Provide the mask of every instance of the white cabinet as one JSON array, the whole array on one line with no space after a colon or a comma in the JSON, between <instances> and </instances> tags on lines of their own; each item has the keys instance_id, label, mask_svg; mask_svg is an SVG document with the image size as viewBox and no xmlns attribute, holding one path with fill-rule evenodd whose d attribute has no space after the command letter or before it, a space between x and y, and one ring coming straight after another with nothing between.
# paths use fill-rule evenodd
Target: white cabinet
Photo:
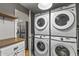
<instances>
[{"instance_id":1,"label":"white cabinet","mask_svg":"<svg viewBox=\"0 0 79 59\"><path fill-rule=\"evenodd\" d=\"M3 48L0 48L0 55L3 56L24 56L24 53L25 45L24 41L11 45L7 46Z\"/></svg>"},{"instance_id":2,"label":"white cabinet","mask_svg":"<svg viewBox=\"0 0 79 59\"><path fill-rule=\"evenodd\" d=\"M1 56L7 56L15 54L14 53L14 49L13 51L14 45L11 45L0 49L1 53L0 51Z\"/></svg>"},{"instance_id":3,"label":"white cabinet","mask_svg":"<svg viewBox=\"0 0 79 59\"><path fill-rule=\"evenodd\" d=\"M24 50L23 50L19 52L16 56L24 56L25 54Z\"/></svg>"}]
</instances>

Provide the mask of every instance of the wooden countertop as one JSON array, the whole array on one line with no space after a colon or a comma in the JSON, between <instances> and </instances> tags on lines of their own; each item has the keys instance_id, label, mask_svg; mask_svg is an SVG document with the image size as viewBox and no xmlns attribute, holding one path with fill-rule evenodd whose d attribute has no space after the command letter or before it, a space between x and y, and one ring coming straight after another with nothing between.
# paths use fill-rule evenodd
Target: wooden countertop
<instances>
[{"instance_id":1,"label":"wooden countertop","mask_svg":"<svg viewBox=\"0 0 79 59\"><path fill-rule=\"evenodd\" d=\"M24 39L20 38L10 38L8 39L0 40L0 48L2 48L10 45L15 44L19 42L24 41Z\"/></svg>"}]
</instances>

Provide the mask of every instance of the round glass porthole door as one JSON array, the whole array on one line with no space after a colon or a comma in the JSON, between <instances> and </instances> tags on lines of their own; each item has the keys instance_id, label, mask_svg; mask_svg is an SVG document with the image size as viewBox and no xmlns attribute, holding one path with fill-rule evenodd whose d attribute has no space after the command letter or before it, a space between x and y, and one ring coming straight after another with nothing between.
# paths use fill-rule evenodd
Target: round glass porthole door
<instances>
[{"instance_id":1,"label":"round glass porthole door","mask_svg":"<svg viewBox=\"0 0 79 59\"><path fill-rule=\"evenodd\" d=\"M47 26L47 22L48 24L47 19L48 18L41 16L40 16L36 18L35 23L35 27L39 30L44 30Z\"/></svg>"},{"instance_id":2,"label":"round glass porthole door","mask_svg":"<svg viewBox=\"0 0 79 59\"><path fill-rule=\"evenodd\" d=\"M35 49L38 54L43 55L47 53L48 51L48 47L47 43L43 40L38 40L35 44Z\"/></svg>"},{"instance_id":3,"label":"round glass porthole door","mask_svg":"<svg viewBox=\"0 0 79 59\"><path fill-rule=\"evenodd\" d=\"M39 27L43 27L45 23L45 20L43 18L39 18L41 19L38 19L37 24Z\"/></svg>"},{"instance_id":4,"label":"round glass porthole door","mask_svg":"<svg viewBox=\"0 0 79 59\"><path fill-rule=\"evenodd\" d=\"M52 46L52 55L57 56L75 56L76 54L75 50L74 49L73 45L71 46L68 44L63 44L66 42L62 43L59 43Z\"/></svg>"},{"instance_id":5,"label":"round glass porthole door","mask_svg":"<svg viewBox=\"0 0 79 59\"><path fill-rule=\"evenodd\" d=\"M74 22L74 15L69 11L61 11L54 13L52 16L52 24L55 28L60 29L65 29L70 27Z\"/></svg>"},{"instance_id":6,"label":"round glass porthole door","mask_svg":"<svg viewBox=\"0 0 79 59\"><path fill-rule=\"evenodd\" d=\"M45 46L43 42L39 42L37 43L37 47L40 51L44 51L45 50Z\"/></svg>"},{"instance_id":7,"label":"round glass porthole door","mask_svg":"<svg viewBox=\"0 0 79 59\"><path fill-rule=\"evenodd\" d=\"M56 47L55 50L56 54L59 56L70 56L70 51L65 47L61 45L60 45Z\"/></svg>"},{"instance_id":8,"label":"round glass porthole door","mask_svg":"<svg viewBox=\"0 0 79 59\"><path fill-rule=\"evenodd\" d=\"M65 14L62 14L58 15L55 19L55 23L59 26L65 26L69 20L69 16Z\"/></svg>"}]
</instances>

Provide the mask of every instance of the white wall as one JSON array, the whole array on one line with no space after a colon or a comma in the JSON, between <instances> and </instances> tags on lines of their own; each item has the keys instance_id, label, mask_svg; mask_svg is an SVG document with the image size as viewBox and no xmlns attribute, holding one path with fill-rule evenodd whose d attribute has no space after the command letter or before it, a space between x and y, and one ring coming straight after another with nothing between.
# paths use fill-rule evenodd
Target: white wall
<instances>
[{"instance_id":1,"label":"white wall","mask_svg":"<svg viewBox=\"0 0 79 59\"><path fill-rule=\"evenodd\" d=\"M29 17L27 13L26 15L25 13L20 11L17 9L15 9L15 16L18 17L18 20L27 21L28 21Z\"/></svg>"},{"instance_id":2,"label":"white wall","mask_svg":"<svg viewBox=\"0 0 79 59\"><path fill-rule=\"evenodd\" d=\"M0 12L2 12L6 14L14 16L15 8L16 4L8 3L0 3Z\"/></svg>"},{"instance_id":3,"label":"white wall","mask_svg":"<svg viewBox=\"0 0 79 59\"><path fill-rule=\"evenodd\" d=\"M14 30L15 26L14 25L14 21L3 20L0 16L0 40L6 39L9 38L13 38L15 34Z\"/></svg>"},{"instance_id":4,"label":"white wall","mask_svg":"<svg viewBox=\"0 0 79 59\"><path fill-rule=\"evenodd\" d=\"M17 22L22 21L24 22L27 21L29 26L27 27L29 27L28 30L29 30L28 34L29 38L28 37L29 41L28 39L29 44L28 42L29 48L29 55L31 55L31 35L32 37L31 32L31 10L29 11L29 15L22 12L16 9L15 10L15 16L18 17L17 21L14 23L16 23L15 28L15 37L17 37L17 33L16 35L17 29Z\"/></svg>"},{"instance_id":5,"label":"white wall","mask_svg":"<svg viewBox=\"0 0 79 59\"><path fill-rule=\"evenodd\" d=\"M17 22L23 22L23 24L26 20L28 23L29 18L28 14L25 13L20 11L17 9L15 9L15 16L19 18L15 21L15 37L17 37L17 33L16 35L17 29Z\"/></svg>"}]
</instances>

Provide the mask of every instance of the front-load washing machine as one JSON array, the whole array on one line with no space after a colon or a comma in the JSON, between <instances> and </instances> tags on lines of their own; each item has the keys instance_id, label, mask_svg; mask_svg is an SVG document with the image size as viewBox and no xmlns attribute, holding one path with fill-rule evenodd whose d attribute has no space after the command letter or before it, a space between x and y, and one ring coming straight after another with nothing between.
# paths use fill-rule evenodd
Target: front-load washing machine
<instances>
[{"instance_id":1,"label":"front-load washing machine","mask_svg":"<svg viewBox=\"0 0 79 59\"><path fill-rule=\"evenodd\" d=\"M40 36L42 37L36 36L38 37L35 37L34 43L35 41L34 48L34 55L37 56L49 56L49 39L48 38L44 36L45 37Z\"/></svg>"},{"instance_id":2,"label":"front-load washing machine","mask_svg":"<svg viewBox=\"0 0 79 59\"><path fill-rule=\"evenodd\" d=\"M34 26L35 28L34 27L35 33L35 35L43 34L44 35L49 35L49 12L45 12L47 13L40 13L35 15L35 22Z\"/></svg>"},{"instance_id":3,"label":"front-load washing machine","mask_svg":"<svg viewBox=\"0 0 79 59\"><path fill-rule=\"evenodd\" d=\"M71 6L71 9L70 7L68 8L63 8L59 10L61 11L56 11L54 13L52 9L51 13L51 35L54 36L65 36L72 37L76 37L76 10L75 6Z\"/></svg>"},{"instance_id":4,"label":"front-load washing machine","mask_svg":"<svg viewBox=\"0 0 79 59\"><path fill-rule=\"evenodd\" d=\"M76 38L69 38L57 37L52 37L51 40L51 55L54 56L77 56L77 47Z\"/></svg>"}]
</instances>

